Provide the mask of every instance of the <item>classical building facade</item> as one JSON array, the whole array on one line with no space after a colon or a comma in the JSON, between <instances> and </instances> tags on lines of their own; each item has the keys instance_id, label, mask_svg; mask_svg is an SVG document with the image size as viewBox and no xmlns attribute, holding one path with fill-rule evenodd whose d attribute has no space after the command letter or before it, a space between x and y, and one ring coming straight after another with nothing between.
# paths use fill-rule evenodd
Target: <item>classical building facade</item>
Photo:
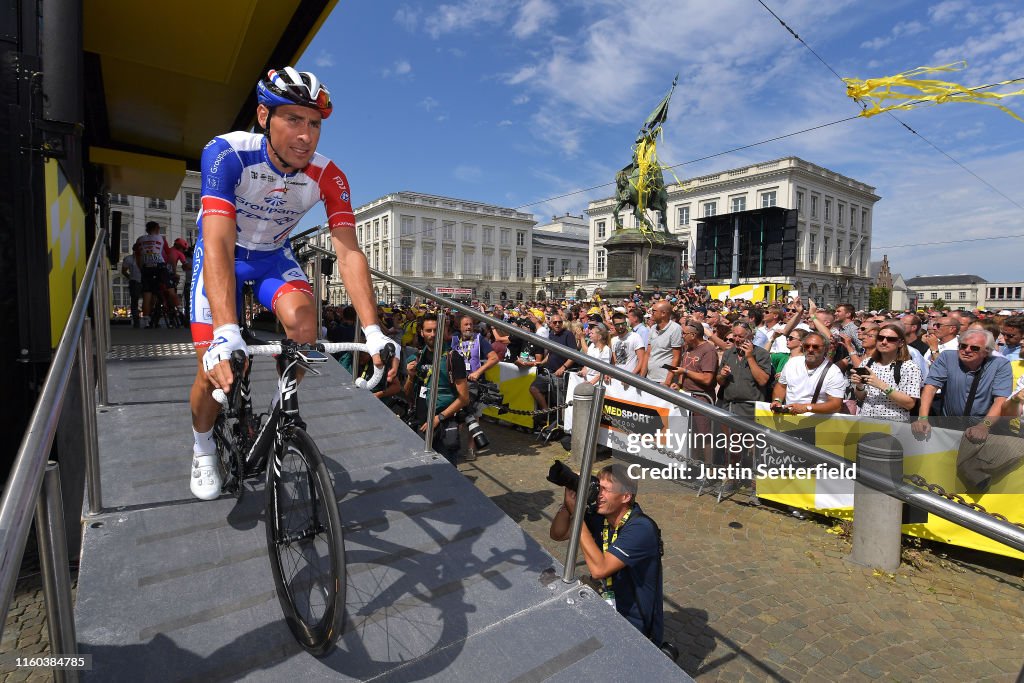
<instances>
[{"instance_id":1,"label":"classical building facade","mask_svg":"<svg viewBox=\"0 0 1024 683\"><path fill-rule=\"evenodd\" d=\"M792 286L803 295L813 297L820 306L848 302L859 308L866 306L871 282L868 269L871 246L873 207L879 199L874 187L795 157L787 157L698 177L668 186L669 215L665 217L668 230L686 241L688 248L680 279L688 276L692 266L690 260L695 252L696 228L700 218L762 207L775 206L798 209L796 276L767 280ZM616 200L609 198L592 202L587 209L590 227L590 277L599 282L606 277L607 259L602 246L614 230L612 212ZM635 227L635 218L628 214L621 214L625 227ZM741 280L741 285L757 282L753 280ZM727 281L706 284L727 284Z\"/></svg>"},{"instance_id":2,"label":"classical building facade","mask_svg":"<svg viewBox=\"0 0 1024 683\"><path fill-rule=\"evenodd\" d=\"M433 291L440 287L457 287L472 290L471 296L486 302L530 299L534 280L531 273L533 246L531 232L536 222L531 214L475 201L404 191L386 195L355 209L358 240L372 267L394 275L414 285ZM411 292L374 277L373 285L377 301L388 302L411 298ZM328 289L330 303L341 303L349 300L335 267ZM317 238L327 247L326 234Z\"/></svg>"},{"instance_id":3,"label":"classical building facade","mask_svg":"<svg viewBox=\"0 0 1024 683\"><path fill-rule=\"evenodd\" d=\"M563 216L554 216L549 224L535 226L532 235L533 246L531 275L533 287L530 297L538 300L574 298L585 299L591 296L595 285L589 277L588 257L589 251L589 231L587 221L583 215L575 216L567 213Z\"/></svg>"},{"instance_id":4,"label":"classical building facade","mask_svg":"<svg viewBox=\"0 0 1024 683\"><path fill-rule=\"evenodd\" d=\"M979 276L968 274L956 275L916 276L905 281L912 293L911 300L916 300L918 307L931 307L937 299L944 300L946 308L964 310L973 310L980 305L982 291L987 281Z\"/></svg>"}]
</instances>

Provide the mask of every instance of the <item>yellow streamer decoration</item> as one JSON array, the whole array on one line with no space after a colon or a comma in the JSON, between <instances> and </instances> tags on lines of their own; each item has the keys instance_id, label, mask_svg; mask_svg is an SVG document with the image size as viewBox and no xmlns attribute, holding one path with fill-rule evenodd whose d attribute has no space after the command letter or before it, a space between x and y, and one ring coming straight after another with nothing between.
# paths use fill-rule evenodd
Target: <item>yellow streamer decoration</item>
<instances>
[{"instance_id":1,"label":"yellow streamer decoration","mask_svg":"<svg viewBox=\"0 0 1024 683\"><path fill-rule=\"evenodd\" d=\"M920 67L888 77L863 80L852 78L843 78L847 85L847 95L865 106L860 116L869 117L895 109L908 110L923 106L931 106L948 102L959 102L981 104L996 107L1019 121L1024 122L1022 118L1008 108L994 101L1013 96L1024 95L1024 89L1005 93L979 92L982 88L990 88L1012 83L1017 81L1003 81L983 86L969 87L946 81L914 78L923 74L960 71L967 66L966 60L936 67ZM879 103L890 100L914 100L909 102L884 106ZM914 91L911 93L894 91L893 87Z\"/></svg>"}]
</instances>

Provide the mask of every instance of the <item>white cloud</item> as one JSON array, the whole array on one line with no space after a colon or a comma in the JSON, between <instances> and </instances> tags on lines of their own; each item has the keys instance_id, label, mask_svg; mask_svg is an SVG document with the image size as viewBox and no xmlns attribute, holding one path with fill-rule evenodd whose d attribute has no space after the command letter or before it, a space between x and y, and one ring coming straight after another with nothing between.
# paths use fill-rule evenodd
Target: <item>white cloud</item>
<instances>
[{"instance_id":1,"label":"white cloud","mask_svg":"<svg viewBox=\"0 0 1024 683\"><path fill-rule=\"evenodd\" d=\"M966 0L947 0L936 5L929 7L928 12L930 19L936 22L944 22L952 19L958 14L968 7Z\"/></svg>"},{"instance_id":2,"label":"white cloud","mask_svg":"<svg viewBox=\"0 0 1024 683\"><path fill-rule=\"evenodd\" d=\"M333 55L322 49L314 60L315 65L320 68L334 67L334 60Z\"/></svg>"},{"instance_id":3,"label":"white cloud","mask_svg":"<svg viewBox=\"0 0 1024 683\"><path fill-rule=\"evenodd\" d=\"M521 39L529 37L546 25L552 23L558 17L558 12L555 6L548 0L526 0L520 9L519 15L512 29L513 35Z\"/></svg>"},{"instance_id":4,"label":"white cloud","mask_svg":"<svg viewBox=\"0 0 1024 683\"><path fill-rule=\"evenodd\" d=\"M435 13L425 18L423 23L425 29L430 36L436 39L447 33L464 30L476 31L483 25L490 25L497 24L505 20L511 10L510 3L497 0L464 0L458 4L444 4L437 8Z\"/></svg>"},{"instance_id":5,"label":"white cloud","mask_svg":"<svg viewBox=\"0 0 1024 683\"><path fill-rule=\"evenodd\" d=\"M483 173L479 166L468 164L459 164L453 171L453 176L458 180L462 182L477 183L482 179Z\"/></svg>"},{"instance_id":6,"label":"white cloud","mask_svg":"<svg viewBox=\"0 0 1024 683\"><path fill-rule=\"evenodd\" d=\"M513 105L519 106L527 103L530 101L530 97L527 95L517 95L512 101Z\"/></svg>"},{"instance_id":7,"label":"white cloud","mask_svg":"<svg viewBox=\"0 0 1024 683\"><path fill-rule=\"evenodd\" d=\"M381 71L383 77L388 78L393 76L401 78L402 77L410 77L413 70L411 63L407 60L401 59L395 61L391 67L385 68Z\"/></svg>"},{"instance_id":8,"label":"white cloud","mask_svg":"<svg viewBox=\"0 0 1024 683\"><path fill-rule=\"evenodd\" d=\"M497 123L498 128L499 127L505 127L509 126L514 125L512 120L507 119L503 119Z\"/></svg>"},{"instance_id":9,"label":"white cloud","mask_svg":"<svg viewBox=\"0 0 1024 683\"><path fill-rule=\"evenodd\" d=\"M524 83L536 76L539 71L539 66L524 66L514 73L510 75L505 79L505 83L509 85L516 85Z\"/></svg>"},{"instance_id":10,"label":"white cloud","mask_svg":"<svg viewBox=\"0 0 1024 683\"><path fill-rule=\"evenodd\" d=\"M437 107L440 103L434 98L429 95L420 102L420 106L429 112Z\"/></svg>"},{"instance_id":11,"label":"white cloud","mask_svg":"<svg viewBox=\"0 0 1024 683\"><path fill-rule=\"evenodd\" d=\"M413 33L416 29L419 21L419 12L407 5L402 5L396 11L394 17L394 21L406 30Z\"/></svg>"}]
</instances>

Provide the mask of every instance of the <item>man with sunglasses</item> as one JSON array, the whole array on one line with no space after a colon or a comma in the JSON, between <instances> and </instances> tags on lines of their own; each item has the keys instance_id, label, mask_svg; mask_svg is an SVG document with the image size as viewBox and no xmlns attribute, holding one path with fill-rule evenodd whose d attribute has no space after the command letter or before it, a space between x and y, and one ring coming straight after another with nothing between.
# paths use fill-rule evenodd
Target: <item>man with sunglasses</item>
<instances>
[{"instance_id":1,"label":"man with sunglasses","mask_svg":"<svg viewBox=\"0 0 1024 683\"><path fill-rule=\"evenodd\" d=\"M923 337L923 341L928 345L929 349L925 356L929 364L934 363L939 354L945 351L955 351L958 347L958 337L961 329L959 320L950 316L943 316L932 320L928 333Z\"/></svg>"},{"instance_id":2,"label":"man with sunglasses","mask_svg":"<svg viewBox=\"0 0 1024 683\"><path fill-rule=\"evenodd\" d=\"M631 330L625 313L616 311L611 318L613 329L615 335L612 340L612 360L614 364L629 372L637 372L646 353L646 349L640 336Z\"/></svg>"},{"instance_id":3,"label":"man with sunglasses","mask_svg":"<svg viewBox=\"0 0 1024 683\"><path fill-rule=\"evenodd\" d=\"M565 373L574 365L574 361L556 353L550 352L542 348L537 350L536 355L537 365L543 363L546 373L538 372L529 390L540 410L545 410L549 407L548 396L554 393L553 397L557 403L561 403L564 396L566 384L564 377ZM578 351L579 347L574 334L566 328L563 314L554 312L548 320L550 326L548 336L549 340Z\"/></svg>"},{"instance_id":4,"label":"man with sunglasses","mask_svg":"<svg viewBox=\"0 0 1024 683\"><path fill-rule=\"evenodd\" d=\"M1002 408L1013 388L1013 376L1010 361L992 353L996 345L991 333L982 329L969 329L959 336L957 351L942 351L931 365L922 392L917 421L912 424L913 434L926 439L930 432L928 417L936 392L941 391L944 396L940 416L947 418L963 418L955 421L961 426L966 426L965 437L976 443L986 440L991 427L1002 413Z\"/></svg>"},{"instance_id":5,"label":"man with sunglasses","mask_svg":"<svg viewBox=\"0 0 1024 683\"><path fill-rule=\"evenodd\" d=\"M292 252L288 236L304 214L317 203L323 202L342 280L360 319L375 365L381 366L379 353L390 341L379 327L366 258L357 241L349 185L345 174L331 161L316 152L322 121L332 114L331 96L315 75L288 67L269 71L256 85L258 133L234 132L215 137L202 151L202 206L198 221L200 234L195 246L191 298L191 332L199 363L190 398L194 436L190 489L197 498L207 500L219 497L221 484L212 432L219 405L212 397L213 388L228 390L233 380L229 362L233 351L247 349L240 332L238 313L244 281L252 280L260 303L275 313L289 338L301 343L316 341L316 304L310 284ZM394 368L388 372L388 382L395 380Z\"/></svg>"},{"instance_id":6,"label":"man with sunglasses","mask_svg":"<svg viewBox=\"0 0 1024 683\"><path fill-rule=\"evenodd\" d=\"M832 362L826 361L828 342L825 336L819 332L811 332L805 335L802 344L803 356L791 358L784 367L773 390L772 411L799 414L812 413L821 414L835 414L841 410L848 384L840 368Z\"/></svg>"}]
</instances>

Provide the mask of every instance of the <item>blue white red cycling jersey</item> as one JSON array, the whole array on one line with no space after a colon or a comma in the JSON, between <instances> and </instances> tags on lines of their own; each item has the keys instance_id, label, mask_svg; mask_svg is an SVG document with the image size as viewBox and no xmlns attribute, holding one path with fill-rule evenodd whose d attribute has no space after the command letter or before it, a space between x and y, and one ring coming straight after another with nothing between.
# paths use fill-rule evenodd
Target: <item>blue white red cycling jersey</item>
<instances>
[{"instance_id":1,"label":"blue white red cycling jersey","mask_svg":"<svg viewBox=\"0 0 1024 683\"><path fill-rule=\"evenodd\" d=\"M350 190L346 176L332 161L316 152L304 169L285 175L275 168L268 157L266 136L244 132L233 132L214 138L204 149L201 160L202 180L202 208L198 221L201 230L204 215L220 215L233 219L237 226L237 244L249 250L264 251L279 249L303 215L319 201L324 201L329 229L356 227L351 205Z\"/></svg>"}]
</instances>

